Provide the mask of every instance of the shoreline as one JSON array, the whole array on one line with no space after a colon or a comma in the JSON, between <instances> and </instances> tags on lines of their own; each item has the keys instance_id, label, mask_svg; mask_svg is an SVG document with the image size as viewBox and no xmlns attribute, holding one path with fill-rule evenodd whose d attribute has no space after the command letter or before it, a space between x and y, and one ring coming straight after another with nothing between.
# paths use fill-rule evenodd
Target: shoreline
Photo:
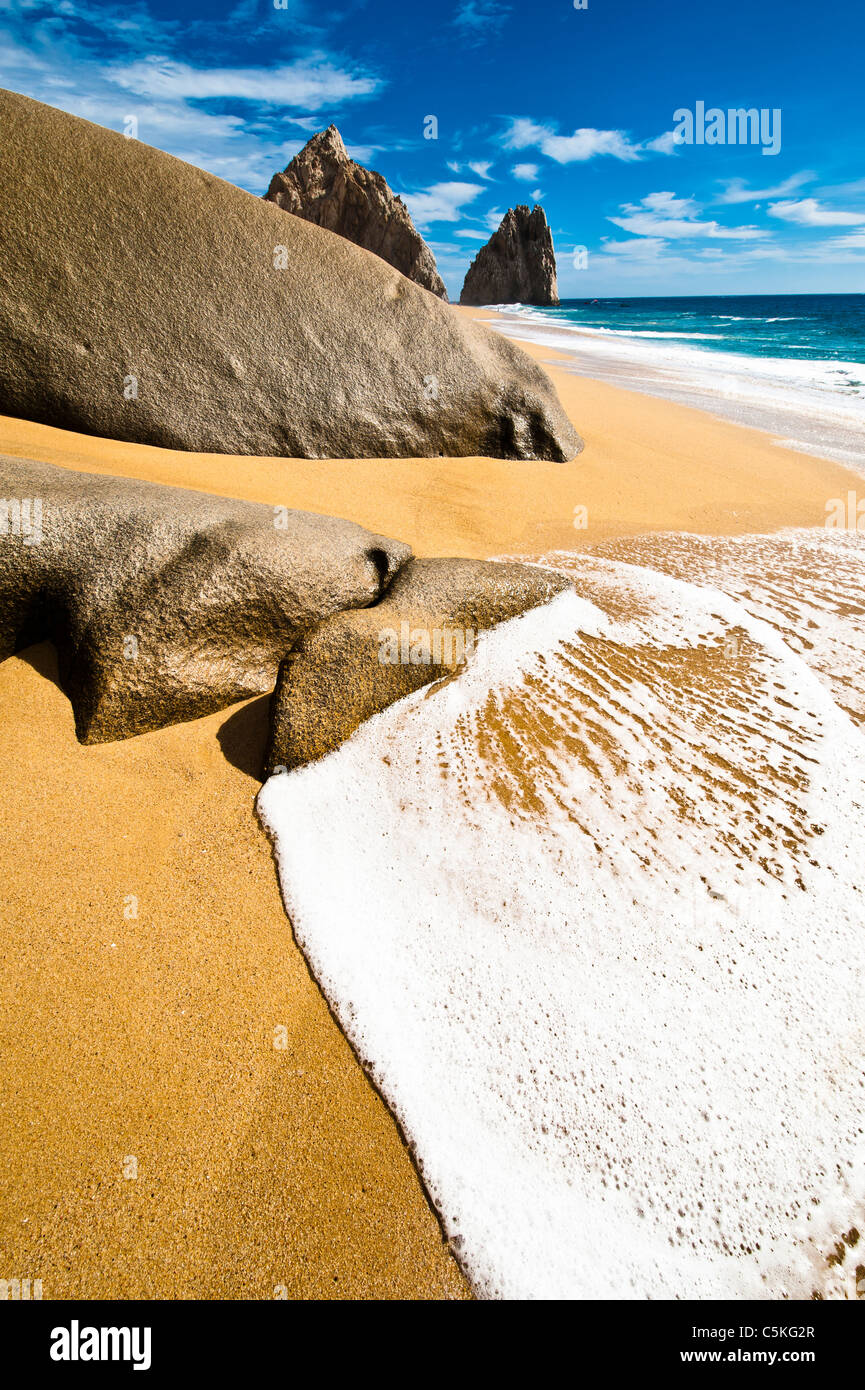
<instances>
[{"instance_id":1,"label":"shoreline","mask_svg":"<svg viewBox=\"0 0 865 1390\"><path fill-rule=\"evenodd\" d=\"M3 956L3 1242L11 1274L43 1279L45 1297L272 1298L277 1287L289 1297L460 1298L471 1294L444 1241L398 1128L357 1061L305 963L282 905L269 844L254 816L255 759L264 742L267 696L126 742L85 747L75 741L70 706L55 684L53 652L44 646L11 658L0 667L7 794L0 819L12 929ZM727 536L823 524L827 503L862 481L840 465L777 447L763 435L689 408L577 377L554 366L549 371L587 448L568 465L469 459L302 461L182 454L69 433L24 421L0 419L0 451L94 472L110 473L339 515L412 544L419 555L535 554L664 530ZM587 528L574 529L574 507L588 510ZM273 1046L282 1025L287 1046Z\"/></svg>"},{"instance_id":2,"label":"shoreline","mask_svg":"<svg viewBox=\"0 0 865 1390\"><path fill-rule=\"evenodd\" d=\"M704 411L717 420L756 429L770 437L777 446L839 463L865 477L865 403L836 390L817 389L812 374L818 367L832 372L855 369L860 377L865 371L855 363L817 363L795 358L765 358L744 353L696 348L678 342L663 350L638 336L544 317L544 309L510 307L471 309L460 306L460 312L475 316L522 345L546 349L545 365L552 361L599 382Z\"/></svg>"}]
</instances>

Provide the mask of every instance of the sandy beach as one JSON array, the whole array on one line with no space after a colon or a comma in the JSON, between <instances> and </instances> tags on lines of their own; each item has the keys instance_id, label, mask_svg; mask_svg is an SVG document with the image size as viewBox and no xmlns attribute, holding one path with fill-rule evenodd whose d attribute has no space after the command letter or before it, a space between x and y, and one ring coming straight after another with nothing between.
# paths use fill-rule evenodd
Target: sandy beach
<instances>
[{"instance_id":1,"label":"sandy beach","mask_svg":"<svg viewBox=\"0 0 865 1390\"><path fill-rule=\"evenodd\" d=\"M0 837L6 861L7 931L2 956L2 1229L5 1270L43 1282L44 1298L465 1298L471 1293L448 1250L398 1129L350 1050L295 944L280 899L270 848L252 809L266 725L266 698L122 743L83 748L75 740L70 705L56 685L53 651L40 646L0 666L4 795ZM501 462L490 458L302 461L177 452L95 438L15 419L0 419L0 451L76 469L136 478L345 517L411 544L418 554L484 558L565 549L664 530L728 536L823 524L827 503L862 481L835 464L775 446L769 437L676 405L579 378L550 365L563 406L585 440L585 452L570 464ZM586 527L574 529L575 509L585 509ZM545 364L554 355L530 349Z\"/></svg>"}]
</instances>

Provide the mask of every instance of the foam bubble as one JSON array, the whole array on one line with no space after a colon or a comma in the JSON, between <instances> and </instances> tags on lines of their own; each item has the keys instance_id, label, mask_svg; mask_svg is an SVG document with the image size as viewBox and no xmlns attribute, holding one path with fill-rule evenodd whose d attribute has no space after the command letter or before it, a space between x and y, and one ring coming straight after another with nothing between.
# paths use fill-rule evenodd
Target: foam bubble
<instances>
[{"instance_id":1,"label":"foam bubble","mask_svg":"<svg viewBox=\"0 0 865 1390\"><path fill-rule=\"evenodd\" d=\"M509 1297L805 1297L849 1294L857 1254L839 1239L862 1221L865 1174L862 993L865 965L861 844L865 811L865 738L832 696L830 642L813 670L790 645L767 600L756 616L753 602L612 558L556 557L580 589L481 638L476 662L436 693L420 692L374 718L330 758L265 784L258 808L275 841L284 898L301 946L351 1042L404 1128L452 1246L480 1294Z\"/></svg>"}]
</instances>

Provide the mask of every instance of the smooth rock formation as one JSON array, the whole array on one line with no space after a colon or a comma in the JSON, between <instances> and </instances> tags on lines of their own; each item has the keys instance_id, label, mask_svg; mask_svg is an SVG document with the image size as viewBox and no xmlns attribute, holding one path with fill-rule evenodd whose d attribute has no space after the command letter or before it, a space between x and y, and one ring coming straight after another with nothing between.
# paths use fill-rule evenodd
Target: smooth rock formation
<instances>
[{"instance_id":1,"label":"smooth rock formation","mask_svg":"<svg viewBox=\"0 0 865 1390\"><path fill-rule=\"evenodd\" d=\"M409 278L445 301L448 293L437 271L433 254L420 236L402 199L393 193L383 176L350 159L335 124L325 130L314 135L283 171L275 174L264 197L286 211L333 232L375 254Z\"/></svg>"},{"instance_id":2,"label":"smooth rock formation","mask_svg":"<svg viewBox=\"0 0 865 1390\"><path fill-rule=\"evenodd\" d=\"M460 298L460 305L519 303L543 306L559 305L555 258L552 238L543 208L538 203L531 211L525 204L509 209L496 232L480 250L468 270Z\"/></svg>"},{"instance_id":3,"label":"smooth rock formation","mask_svg":"<svg viewBox=\"0 0 865 1390\"><path fill-rule=\"evenodd\" d=\"M0 659L47 638L58 648L61 684L73 704L78 738L88 744L123 738L210 713L243 698L272 690L280 662L302 634L335 612L372 603L411 553L407 546L373 534L348 521L119 478L80 473L28 460L0 457Z\"/></svg>"},{"instance_id":4,"label":"smooth rock formation","mask_svg":"<svg viewBox=\"0 0 865 1390\"><path fill-rule=\"evenodd\" d=\"M0 278L0 411L82 432L165 447L224 453L313 457L388 457L490 454L502 457L567 460L581 445L544 372L511 343L465 320L373 254L164 153L16 94L0 94L0 152L2 156L3 274Z\"/></svg>"},{"instance_id":5,"label":"smooth rock formation","mask_svg":"<svg viewBox=\"0 0 865 1390\"><path fill-rule=\"evenodd\" d=\"M563 576L528 566L461 559L413 559L403 567L378 604L361 612L342 613L329 618L303 638L281 666L271 708L271 738L266 760L267 775L278 768L293 769L322 757L339 746L369 717L423 686L458 674L464 659L470 654L477 634L544 603L571 585Z\"/></svg>"}]
</instances>

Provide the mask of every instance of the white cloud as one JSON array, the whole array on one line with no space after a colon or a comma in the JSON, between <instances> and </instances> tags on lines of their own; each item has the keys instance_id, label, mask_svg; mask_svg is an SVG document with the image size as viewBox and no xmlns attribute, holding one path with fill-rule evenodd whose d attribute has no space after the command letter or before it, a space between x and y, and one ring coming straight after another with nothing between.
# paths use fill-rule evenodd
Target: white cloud
<instances>
[{"instance_id":1,"label":"white cloud","mask_svg":"<svg viewBox=\"0 0 865 1390\"><path fill-rule=\"evenodd\" d=\"M513 177L521 181L532 182L537 179L539 170L537 164L529 163L518 163L511 170Z\"/></svg>"},{"instance_id":2,"label":"white cloud","mask_svg":"<svg viewBox=\"0 0 865 1390\"><path fill-rule=\"evenodd\" d=\"M819 247L821 255L837 251L858 250L865 252L865 228L862 230L853 232L842 236L831 238Z\"/></svg>"},{"instance_id":3,"label":"white cloud","mask_svg":"<svg viewBox=\"0 0 865 1390\"><path fill-rule=\"evenodd\" d=\"M534 189L530 196L534 202L539 202L543 196L543 191L539 188Z\"/></svg>"},{"instance_id":4,"label":"white cloud","mask_svg":"<svg viewBox=\"0 0 865 1390\"><path fill-rule=\"evenodd\" d=\"M459 220L463 206L472 201L483 191L483 185L453 181L438 183L423 191L404 195L404 200L415 222L422 227L433 222L454 222Z\"/></svg>"},{"instance_id":5,"label":"white cloud","mask_svg":"<svg viewBox=\"0 0 865 1390\"><path fill-rule=\"evenodd\" d=\"M491 232L497 230L505 215L501 209L490 209L485 215L483 219Z\"/></svg>"},{"instance_id":6,"label":"white cloud","mask_svg":"<svg viewBox=\"0 0 865 1390\"><path fill-rule=\"evenodd\" d=\"M350 158L361 164L368 165L376 153L378 153L383 147L376 145L366 145L346 144L346 150Z\"/></svg>"},{"instance_id":7,"label":"white cloud","mask_svg":"<svg viewBox=\"0 0 865 1390\"><path fill-rule=\"evenodd\" d=\"M772 204L768 209L769 215L797 225L813 227L856 225L865 224L865 213L848 212L822 207L816 198L809 198L796 201L784 201Z\"/></svg>"},{"instance_id":8,"label":"white cloud","mask_svg":"<svg viewBox=\"0 0 865 1390\"><path fill-rule=\"evenodd\" d=\"M677 151L678 147L675 140L675 131L668 131L655 138L645 143L645 149L652 152L672 155Z\"/></svg>"},{"instance_id":9,"label":"white cloud","mask_svg":"<svg viewBox=\"0 0 865 1390\"><path fill-rule=\"evenodd\" d=\"M823 196L838 196L842 197L859 195L865 193L865 178L832 186L823 187L820 191Z\"/></svg>"},{"instance_id":10,"label":"white cloud","mask_svg":"<svg viewBox=\"0 0 865 1390\"><path fill-rule=\"evenodd\" d=\"M469 161L468 168L479 177L489 180L489 171L492 166L492 161Z\"/></svg>"},{"instance_id":11,"label":"white cloud","mask_svg":"<svg viewBox=\"0 0 865 1390\"><path fill-rule=\"evenodd\" d=\"M677 239L700 237L715 239L749 240L763 236L761 230L753 226L726 227L713 220L699 220L699 206L690 199L679 199L672 191L647 194L639 204L625 204L621 210L624 216L608 218L615 225L637 236Z\"/></svg>"},{"instance_id":12,"label":"white cloud","mask_svg":"<svg viewBox=\"0 0 865 1390\"><path fill-rule=\"evenodd\" d=\"M476 240L482 242L486 242L488 238L487 232L475 229L459 229L453 234L458 237L469 240Z\"/></svg>"},{"instance_id":13,"label":"white cloud","mask_svg":"<svg viewBox=\"0 0 865 1390\"><path fill-rule=\"evenodd\" d=\"M698 211L697 204L691 199L678 198L673 191L660 191L646 195L641 201L642 206L659 215L665 215L675 218L682 218L693 217Z\"/></svg>"},{"instance_id":14,"label":"white cloud","mask_svg":"<svg viewBox=\"0 0 865 1390\"><path fill-rule=\"evenodd\" d=\"M790 177L774 187L759 189L749 189L742 179L735 179L728 182L716 201L721 204L736 204L746 202L760 202L771 198L782 197L814 179L815 175L810 171L804 171Z\"/></svg>"},{"instance_id":15,"label":"white cloud","mask_svg":"<svg viewBox=\"0 0 865 1390\"><path fill-rule=\"evenodd\" d=\"M656 260L666 247L665 241L660 238L638 238L625 241L617 241L605 240L602 245L601 250L605 253L617 256L622 259L642 261L649 261Z\"/></svg>"},{"instance_id":16,"label":"white cloud","mask_svg":"<svg viewBox=\"0 0 865 1390\"><path fill-rule=\"evenodd\" d=\"M107 78L123 89L151 98L166 97L195 100L232 98L253 101L260 105L299 107L307 111L316 111L327 105L374 94L383 86L378 78L350 72L334 64L322 55L316 53L296 62L269 68L196 68L187 63L160 57L150 57L127 64L110 65L104 70Z\"/></svg>"},{"instance_id":17,"label":"white cloud","mask_svg":"<svg viewBox=\"0 0 865 1390\"><path fill-rule=\"evenodd\" d=\"M667 141L666 135L649 142L633 143L625 132L617 130L601 130L590 127L579 128L570 136L559 135L554 127L545 126L526 118L514 118L502 141L506 149L538 148L545 155L558 163L581 162L604 154L626 161L638 160L646 151L673 153L672 141Z\"/></svg>"}]
</instances>

